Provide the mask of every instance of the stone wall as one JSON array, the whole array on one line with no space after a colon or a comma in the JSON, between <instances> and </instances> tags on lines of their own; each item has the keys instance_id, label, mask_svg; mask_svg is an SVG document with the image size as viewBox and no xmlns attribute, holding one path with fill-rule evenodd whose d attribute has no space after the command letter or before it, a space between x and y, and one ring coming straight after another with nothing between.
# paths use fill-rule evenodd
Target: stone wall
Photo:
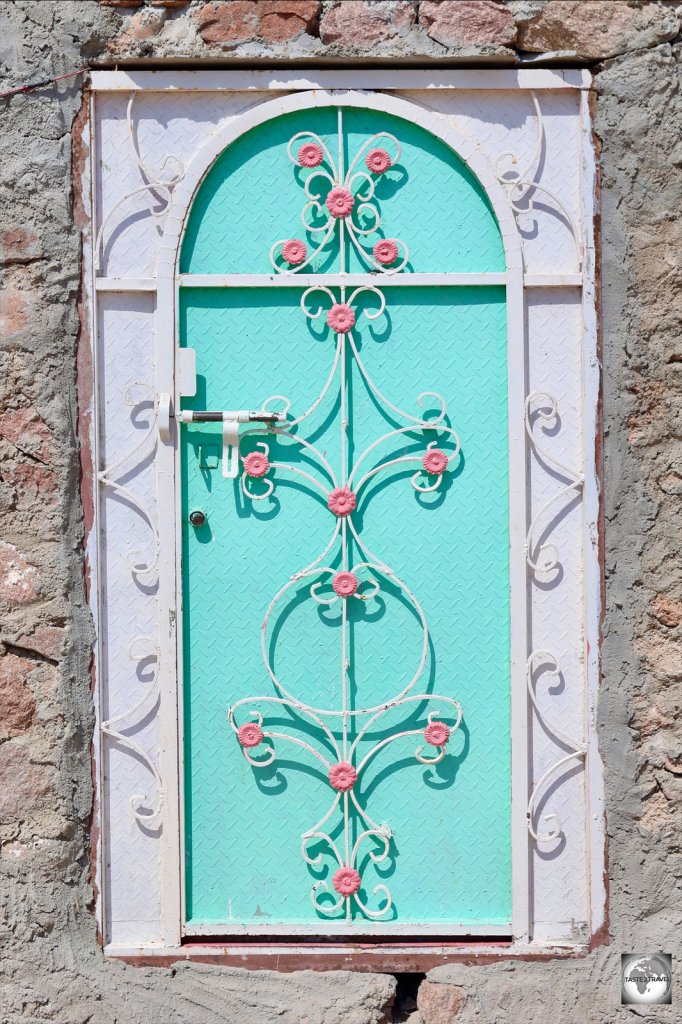
<instances>
[{"instance_id":1,"label":"stone wall","mask_svg":"<svg viewBox=\"0 0 682 1024\"><path fill-rule=\"evenodd\" d=\"M84 75L29 93L0 98L3 166L0 182L0 629L0 888L1 894L0 1023L52 1021L62 1024L211 1024L218 1021L349 1024L411 1019L412 1024L527 1022L620 1021L618 961L621 952L670 950L680 963L682 750L682 609L680 503L682 492L682 351L679 260L682 201L682 113L679 100L680 6L670 2L522 0L421 0L257 0L201 3L172 0L17 0L0 6L0 63L5 89L90 66L268 62L515 65L535 61L593 66L596 127L601 154L605 506L605 619L599 731L606 769L611 921L602 943L584 960L440 966L421 985L412 1015L408 998L392 1010L395 980L384 975L304 972L286 975L180 963L174 970L132 967L104 960L98 946L90 878L91 734L90 655L92 636L84 576L76 390L80 273L80 217L71 186L72 146L77 148ZM675 1020L675 1004L637 1013L645 1021ZM414 994L419 979L401 979L400 991Z\"/></svg>"}]
</instances>

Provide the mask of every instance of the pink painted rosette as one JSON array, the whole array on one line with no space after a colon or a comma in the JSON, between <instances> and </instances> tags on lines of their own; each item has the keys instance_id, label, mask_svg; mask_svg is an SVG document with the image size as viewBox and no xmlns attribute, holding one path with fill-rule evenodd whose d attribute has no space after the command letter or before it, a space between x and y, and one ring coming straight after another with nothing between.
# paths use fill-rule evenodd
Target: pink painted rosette
<instances>
[{"instance_id":1,"label":"pink painted rosette","mask_svg":"<svg viewBox=\"0 0 682 1024\"><path fill-rule=\"evenodd\" d=\"M335 488L330 493L328 499L328 507L334 514L340 517L349 515L355 508L357 503L356 494L349 488L344 486Z\"/></svg>"},{"instance_id":2,"label":"pink painted rosette","mask_svg":"<svg viewBox=\"0 0 682 1024\"><path fill-rule=\"evenodd\" d=\"M382 148L373 148L367 155L365 161L367 167L369 171L375 174L381 174L388 170L391 166L391 158L388 152Z\"/></svg>"},{"instance_id":3,"label":"pink painted rosette","mask_svg":"<svg viewBox=\"0 0 682 1024\"><path fill-rule=\"evenodd\" d=\"M389 265L397 260L398 254L398 247L394 239L382 239L375 244L373 248L373 255L377 262L383 265Z\"/></svg>"},{"instance_id":4,"label":"pink painted rosette","mask_svg":"<svg viewBox=\"0 0 682 1024\"><path fill-rule=\"evenodd\" d=\"M436 448L432 448L427 450L422 459L422 464L427 473L434 475L440 475L447 469L448 463L448 456L446 452Z\"/></svg>"},{"instance_id":5,"label":"pink painted rosette","mask_svg":"<svg viewBox=\"0 0 682 1024\"><path fill-rule=\"evenodd\" d=\"M282 251L282 255L285 261L291 265L298 265L305 261L307 254L307 248L304 242L298 239L289 239L283 244Z\"/></svg>"},{"instance_id":6,"label":"pink painted rosette","mask_svg":"<svg viewBox=\"0 0 682 1024\"><path fill-rule=\"evenodd\" d=\"M342 867L335 872L332 882L335 890L344 897L348 897L357 892L360 887L361 881L360 875L355 869L348 867Z\"/></svg>"},{"instance_id":7,"label":"pink painted rosette","mask_svg":"<svg viewBox=\"0 0 682 1024\"><path fill-rule=\"evenodd\" d=\"M237 732L237 738L242 747L249 748L256 747L262 742L264 735L262 728L256 723L246 723L239 728Z\"/></svg>"},{"instance_id":8,"label":"pink painted rosette","mask_svg":"<svg viewBox=\"0 0 682 1024\"><path fill-rule=\"evenodd\" d=\"M330 190L325 201L327 207L330 213L333 217L340 218L347 217L352 211L354 204L354 198L352 194L348 189L341 186L335 186Z\"/></svg>"},{"instance_id":9,"label":"pink painted rosette","mask_svg":"<svg viewBox=\"0 0 682 1024\"><path fill-rule=\"evenodd\" d=\"M347 571L340 571L335 574L332 581L332 587L335 593L339 596L345 598L351 597L357 592L359 584L358 578L353 572Z\"/></svg>"},{"instance_id":10,"label":"pink painted rosette","mask_svg":"<svg viewBox=\"0 0 682 1024\"><path fill-rule=\"evenodd\" d=\"M313 142L306 142L299 149L297 158L300 166L310 168L318 166L323 162L323 150L319 145Z\"/></svg>"},{"instance_id":11,"label":"pink painted rosette","mask_svg":"<svg viewBox=\"0 0 682 1024\"><path fill-rule=\"evenodd\" d=\"M326 318L329 326L337 333L347 333L355 325L356 319L354 310L348 305L344 303L335 303L329 311Z\"/></svg>"},{"instance_id":12,"label":"pink painted rosette","mask_svg":"<svg viewBox=\"0 0 682 1024\"><path fill-rule=\"evenodd\" d=\"M429 744L436 747L440 747L446 745L451 735L451 730L446 724L440 721L433 721L428 724L424 732L424 737Z\"/></svg>"},{"instance_id":13,"label":"pink painted rosette","mask_svg":"<svg viewBox=\"0 0 682 1024\"><path fill-rule=\"evenodd\" d=\"M258 478L264 477L270 469L270 462L267 456L263 452L255 451L245 456L242 461L244 470L249 477Z\"/></svg>"},{"instance_id":14,"label":"pink painted rosette","mask_svg":"<svg viewBox=\"0 0 682 1024\"><path fill-rule=\"evenodd\" d=\"M339 762L331 766L329 773L329 781L331 786L338 791L345 792L352 789L357 779L357 774L353 765L347 762Z\"/></svg>"}]
</instances>

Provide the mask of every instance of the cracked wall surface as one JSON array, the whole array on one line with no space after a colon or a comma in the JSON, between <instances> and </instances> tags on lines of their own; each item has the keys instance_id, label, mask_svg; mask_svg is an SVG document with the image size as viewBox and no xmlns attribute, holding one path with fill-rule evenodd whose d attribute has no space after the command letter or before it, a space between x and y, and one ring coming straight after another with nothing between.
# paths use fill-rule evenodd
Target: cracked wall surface
<instances>
[{"instance_id":1,"label":"cracked wall surface","mask_svg":"<svg viewBox=\"0 0 682 1024\"><path fill-rule=\"evenodd\" d=\"M91 742L93 723L90 670L93 630L86 599L76 393L81 219L71 187L72 145L77 148L85 75L0 100L3 164L0 191L0 682L3 708L0 725L0 1024L49 1020L63 1024L261 1022L370 1024L394 1018L424 1024L547 1020L605 1024L621 1020L619 962L621 952L672 951L679 972L682 915L680 813L682 798L682 585L680 578L682 467L682 345L679 260L682 201L682 117L679 79L681 6L669 2L493 0L376 0L234 0L230 2L18 0L0 5L0 70L4 89L90 66L231 65L283 62L455 65L581 64L595 71L593 104L600 156L604 457L605 612L598 738L606 772L609 849L609 926L601 944L582 960L450 965L433 969L419 988L416 1008L391 1009L396 982L390 975L306 972L279 974L184 963L171 970L105 961L98 946L90 878ZM678 1020L673 1006L637 1009L643 1021Z\"/></svg>"}]
</instances>

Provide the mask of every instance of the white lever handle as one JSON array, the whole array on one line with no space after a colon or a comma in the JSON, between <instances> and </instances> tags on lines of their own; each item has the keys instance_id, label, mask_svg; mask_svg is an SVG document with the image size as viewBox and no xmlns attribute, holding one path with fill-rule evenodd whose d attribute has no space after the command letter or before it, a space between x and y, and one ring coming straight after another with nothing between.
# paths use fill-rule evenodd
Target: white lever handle
<instances>
[{"instance_id":1,"label":"white lever handle","mask_svg":"<svg viewBox=\"0 0 682 1024\"><path fill-rule=\"evenodd\" d=\"M222 431L223 441L222 476L228 479L232 479L237 477L239 469L239 421L237 418L233 419L224 418Z\"/></svg>"}]
</instances>

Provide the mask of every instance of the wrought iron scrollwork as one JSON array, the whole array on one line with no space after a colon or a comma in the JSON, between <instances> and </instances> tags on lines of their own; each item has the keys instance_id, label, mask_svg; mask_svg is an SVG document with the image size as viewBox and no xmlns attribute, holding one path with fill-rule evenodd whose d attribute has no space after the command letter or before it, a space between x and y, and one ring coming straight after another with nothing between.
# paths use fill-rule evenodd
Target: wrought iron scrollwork
<instances>
[{"instance_id":1,"label":"wrought iron scrollwork","mask_svg":"<svg viewBox=\"0 0 682 1024\"><path fill-rule=\"evenodd\" d=\"M359 794L364 772L379 752L389 745L412 736L419 741L413 752L416 763L433 766L445 757L447 744L462 722L462 709L457 699L418 691L428 659L429 631L424 610L411 589L387 563L367 548L352 515L369 482L378 474L397 466L414 467L410 485L420 493L435 491L460 453L458 434L446 422L446 401L436 392L426 391L417 396L417 409L435 408L429 417L403 409L384 394L367 370L352 331L363 316L369 322L383 315L387 301L378 287L366 285L347 293L318 284L305 290L300 303L306 317L316 321L324 315L335 339L331 370L319 394L305 411L280 427L250 429L245 433L257 436L256 449L243 457L242 492L254 501L270 498L275 486L271 470L299 477L322 494L334 518L331 535L322 552L285 582L269 603L261 625L261 658L278 696L243 698L228 709L228 718L248 762L258 769L274 763L279 743L292 744L316 759L329 781L331 804L324 816L301 835L301 854L308 866L320 868L327 856L335 867L333 878L315 881L310 892L313 905L322 916L351 916L352 901L367 919L384 919L392 909L391 889L382 881L364 896L360 873L367 849L369 863L380 864L389 857L392 828L372 819ZM289 252L299 260L296 269L301 269L328 243L339 223L339 247L343 248L343 229L357 249L364 230L353 217L370 206L375 191L371 168L378 174L400 157L400 147L393 135L374 135L365 142L343 175L341 154L336 164L324 140L309 132L300 132L289 142L289 157L295 161L294 147L298 142L304 149L298 162L315 168L304 186L308 198L302 217L307 231L324 234L315 254L303 257L301 249ZM351 708L349 693L348 601L376 601L388 584L397 589L418 620L421 637L419 655L410 679L378 705ZM319 708L299 698L276 670L270 649L272 619L303 582L312 600L321 605L341 607L341 706ZM348 407L346 361L352 360L378 405L392 418L408 424L388 431L373 442L349 466L346 430ZM321 451L293 430L312 415L332 388L338 389L342 435L339 465L336 469ZM390 710L404 708L412 713L429 705L423 725L397 729L364 751L370 733ZM354 199L344 217L332 212L323 227L312 226L306 219L309 210L322 214L323 198L311 183L322 182L330 189L344 189ZM268 712L283 706L317 729L321 746L268 724ZM407 436L421 439L422 449L412 454L400 454L370 466L370 459L379 449ZM272 441L300 446L314 470L271 458ZM261 408L291 414L291 401L282 395L266 397ZM283 272L278 260L284 244L281 240L270 250L274 267ZM394 145L393 155L374 147L380 140ZM353 842L350 817L358 819L360 831ZM407 262L407 248L400 243L405 256L392 270L398 272ZM361 559L350 564L350 546L360 551ZM369 173L357 168L364 155ZM377 213L371 231L379 226Z\"/></svg>"}]
</instances>

